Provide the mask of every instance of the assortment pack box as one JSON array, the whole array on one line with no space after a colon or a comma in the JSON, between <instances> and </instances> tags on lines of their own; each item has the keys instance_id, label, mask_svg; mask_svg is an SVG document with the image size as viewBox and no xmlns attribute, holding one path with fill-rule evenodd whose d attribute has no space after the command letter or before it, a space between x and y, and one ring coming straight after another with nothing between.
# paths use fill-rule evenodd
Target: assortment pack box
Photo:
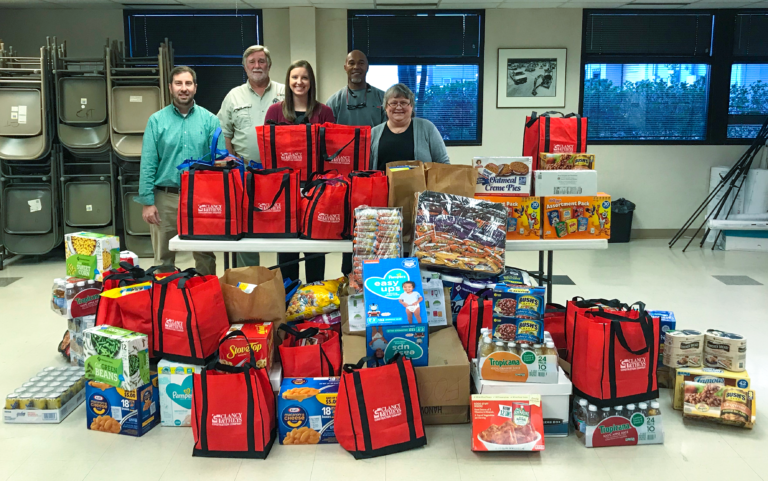
<instances>
[{"instance_id":1,"label":"assortment pack box","mask_svg":"<svg viewBox=\"0 0 768 481\"><path fill-rule=\"evenodd\" d=\"M421 408L421 412L424 423L429 425L442 424L461 424L469 422L470 380L470 370L469 361L460 341L456 329L449 327L430 334L429 366L415 367ZM343 363L348 364L355 364L366 355L365 338L354 335L344 336L343 351Z\"/></svg>"},{"instance_id":2,"label":"assortment pack box","mask_svg":"<svg viewBox=\"0 0 768 481\"><path fill-rule=\"evenodd\" d=\"M506 240L529 239L537 239L541 237L542 224L541 219L541 197L524 197L480 196L476 197L491 202L502 204L507 208L508 212L506 232Z\"/></svg>"},{"instance_id":3,"label":"assortment pack box","mask_svg":"<svg viewBox=\"0 0 768 481\"><path fill-rule=\"evenodd\" d=\"M535 173L534 189L537 196L565 196L569 195L592 196L597 195L597 172L594 170L537 170Z\"/></svg>"},{"instance_id":4,"label":"assortment pack box","mask_svg":"<svg viewBox=\"0 0 768 481\"><path fill-rule=\"evenodd\" d=\"M149 370L148 339L146 335L107 325L102 325L87 329L83 333L83 351L85 359L85 375L87 379L102 382L127 390L136 389L149 383Z\"/></svg>"},{"instance_id":5,"label":"assortment pack box","mask_svg":"<svg viewBox=\"0 0 768 481\"><path fill-rule=\"evenodd\" d=\"M158 410L158 375L152 372L151 381L134 390L127 390L96 381L87 381L85 389L87 425L89 430L120 434L139 437L145 434L160 422Z\"/></svg>"},{"instance_id":6,"label":"assortment pack box","mask_svg":"<svg viewBox=\"0 0 768 481\"><path fill-rule=\"evenodd\" d=\"M193 374L202 372L203 366L178 363L163 359L158 364L158 374L160 413L161 425L166 426L191 426L191 413L193 382Z\"/></svg>"},{"instance_id":7,"label":"assortment pack box","mask_svg":"<svg viewBox=\"0 0 768 481\"><path fill-rule=\"evenodd\" d=\"M480 394L471 396L472 451L543 451L545 447L541 397L536 394Z\"/></svg>"},{"instance_id":8,"label":"assortment pack box","mask_svg":"<svg viewBox=\"0 0 768 481\"><path fill-rule=\"evenodd\" d=\"M231 325L229 329L221 338L233 331L240 330L247 336L248 342L241 336L230 338L220 344L219 351L219 361L223 364L237 366L241 366L250 360L249 350L253 350L254 355L257 367L265 367L269 370L271 368L273 355L273 323L269 322L261 323L237 324Z\"/></svg>"},{"instance_id":9,"label":"assortment pack box","mask_svg":"<svg viewBox=\"0 0 768 481\"><path fill-rule=\"evenodd\" d=\"M562 369L557 371L557 384L541 384L513 383L501 381L494 381L482 379L477 362L473 360L472 367L472 374L475 390L478 394L536 394L541 396L544 431L545 437L566 437L569 433L570 405L570 396L572 392L572 384Z\"/></svg>"},{"instance_id":10,"label":"assortment pack box","mask_svg":"<svg viewBox=\"0 0 768 481\"><path fill-rule=\"evenodd\" d=\"M367 362L369 366L374 366L378 360L386 362L398 352L412 360L414 366L425 366L428 362L428 317L424 298L418 258L396 258L365 261L363 267L364 300L366 308L366 339L368 356L373 358Z\"/></svg>"},{"instance_id":11,"label":"assortment pack box","mask_svg":"<svg viewBox=\"0 0 768 481\"><path fill-rule=\"evenodd\" d=\"M573 418L577 436L588 448L600 447L663 444L664 440L663 416L660 411L651 409L646 412L634 412L629 418L615 414L595 422L589 422L579 419L574 412Z\"/></svg>"},{"instance_id":12,"label":"assortment pack box","mask_svg":"<svg viewBox=\"0 0 768 481\"><path fill-rule=\"evenodd\" d=\"M611 196L600 192L597 196L558 196L544 197L542 206L543 226L543 233L542 238L547 239L567 238L572 239L609 239L611 226Z\"/></svg>"},{"instance_id":13,"label":"assortment pack box","mask_svg":"<svg viewBox=\"0 0 768 481\"><path fill-rule=\"evenodd\" d=\"M751 381L747 371L737 372L733 372L720 369L703 367L705 368L680 368L676 370L673 407L679 410L683 410L686 397L693 400L700 398L709 400L713 397L717 397L722 401L723 388L730 387L736 387L745 390L751 389ZM699 390L688 392L685 391L686 382L695 383L699 385L704 385L713 386L705 390Z\"/></svg>"},{"instance_id":14,"label":"assortment pack box","mask_svg":"<svg viewBox=\"0 0 768 481\"><path fill-rule=\"evenodd\" d=\"M119 268L120 254L120 244L119 237L108 235L84 232L65 234L66 272L68 276L76 276L87 279L101 279L103 274L110 270Z\"/></svg>"},{"instance_id":15,"label":"assortment pack box","mask_svg":"<svg viewBox=\"0 0 768 481\"><path fill-rule=\"evenodd\" d=\"M539 170L591 170L595 168L595 155L583 153L540 153Z\"/></svg>"},{"instance_id":16,"label":"assortment pack box","mask_svg":"<svg viewBox=\"0 0 768 481\"><path fill-rule=\"evenodd\" d=\"M334 418L340 378L331 377L329 378L287 378L283 380L278 397L277 408L279 443L285 445L320 444L332 444L337 442L334 430Z\"/></svg>"},{"instance_id":17,"label":"assortment pack box","mask_svg":"<svg viewBox=\"0 0 768 481\"><path fill-rule=\"evenodd\" d=\"M480 196L492 195L497 196L528 196L531 192L531 174L533 161L531 157L474 157L473 166L478 170L478 174L475 195Z\"/></svg>"}]
</instances>

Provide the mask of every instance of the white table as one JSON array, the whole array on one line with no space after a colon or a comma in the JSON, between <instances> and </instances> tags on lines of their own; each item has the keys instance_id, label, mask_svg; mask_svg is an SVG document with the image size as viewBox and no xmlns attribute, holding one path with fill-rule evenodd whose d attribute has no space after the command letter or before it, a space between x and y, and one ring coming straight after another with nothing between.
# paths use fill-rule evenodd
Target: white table
<instances>
[{"instance_id":1,"label":"white table","mask_svg":"<svg viewBox=\"0 0 768 481\"><path fill-rule=\"evenodd\" d=\"M306 240L293 238L289 239L244 239L232 241L182 240L177 236L168 242L171 251L216 252L224 252L225 270L230 267L230 254L241 252L316 253L352 253L352 241L344 240ZM547 303L552 301L552 281L553 251L582 250L600 250L607 249L609 243L604 239L556 239L550 240L533 239L506 241L506 252L535 251L539 252L539 271L530 273L538 280L540 285L547 285ZM235 256L231 255L231 264L236 267ZM546 267L546 274L544 256L547 252Z\"/></svg>"}]
</instances>

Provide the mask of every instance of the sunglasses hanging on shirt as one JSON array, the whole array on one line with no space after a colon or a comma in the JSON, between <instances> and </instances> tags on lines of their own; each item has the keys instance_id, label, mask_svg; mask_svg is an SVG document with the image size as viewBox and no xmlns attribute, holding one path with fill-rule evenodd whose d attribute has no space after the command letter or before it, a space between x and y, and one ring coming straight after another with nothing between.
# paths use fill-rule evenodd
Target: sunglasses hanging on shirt
<instances>
[{"instance_id":1,"label":"sunglasses hanging on shirt","mask_svg":"<svg viewBox=\"0 0 768 481\"><path fill-rule=\"evenodd\" d=\"M350 95L355 99L357 99L357 95L353 93L349 87L347 87L346 106L348 110L355 110L365 108L367 105L367 96L371 89L370 85L366 83L366 87L365 96L362 103L359 103L354 105L350 105L349 100Z\"/></svg>"}]
</instances>

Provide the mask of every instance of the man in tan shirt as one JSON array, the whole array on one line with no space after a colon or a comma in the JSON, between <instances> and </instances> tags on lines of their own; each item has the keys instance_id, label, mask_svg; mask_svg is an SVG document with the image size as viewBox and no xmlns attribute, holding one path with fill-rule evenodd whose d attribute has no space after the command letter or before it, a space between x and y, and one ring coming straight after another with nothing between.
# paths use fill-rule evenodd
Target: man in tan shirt
<instances>
[{"instance_id":1,"label":"man in tan shirt","mask_svg":"<svg viewBox=\"0 0 768 481\"><path fill-rule=\"evenodd\" d=\"M226 147L229 152L248 160L260 161L256 131L255 127L264 125L266 111L272 104L284 101L285 85L271 80L269 75L272 63L269 51L265 46L255 45L245 50L243 57L243 65L248 78L246 83L231 90L223 101L218 116L226 143ZM239 266L250 266L259 265L260 261L259 253L238 253L237 262Z\"/></svg>"}]
</instances>

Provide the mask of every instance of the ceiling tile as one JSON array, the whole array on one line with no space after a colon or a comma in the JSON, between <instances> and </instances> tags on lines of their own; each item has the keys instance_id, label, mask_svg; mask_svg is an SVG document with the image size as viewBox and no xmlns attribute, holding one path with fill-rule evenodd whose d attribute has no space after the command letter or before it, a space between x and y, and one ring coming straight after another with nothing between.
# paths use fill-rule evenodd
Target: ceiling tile
<instances>
[{"instance_id":1,"label":"ceiling tile","mask_svg":"<svg viewBox=\"0 0 768 481\"><path fill-rule=\"evenodd\" d=\"M373 0L368 1L356 3L332 3L328 2L320 3L314 2L313 4L315 8L338 9L373 9L374 5Z\"/></svg>"},{"instance_id":2,"label":"ceiling tile","mask_svg":"<svg viewBox=\"0 0 768 481\"><path fill-rule=\"evenodd\" d=\"M611 0L601 1L597 2L588 0L583 1L579 0L572 0L567 3L559 7L562 8L617 8L627 4L629 1L621 1Z\"/></svg>"},{"instance_id":3,"label":"ceiling tile","mask_svg":"<svg viewBox=\"0 0 768 481\"><path fill-rule=\"evenodd\" d=\"M177 4L181 5L179 1L173 0L115 0L117 3L125 5L136 4L147 5L147 6L151 5L160 4Z\"/></svg>"},{"instance_id":4,"label":"ceiling tile","mask_svg":"<svg viewBox=\"0 0 768 481\"><path fill-rule=\"evenodd\" d=\"M539 1L535 2L525 1L507 1L501 4L500 4L498 8L555 8L565 4L564 0L558 0L556 1Z\"/></svg>"},{"instance_id":5,"label":"ceiling tile","mask_svg":"<svg viewBox=\"0 0 768 481\"><path fill-rule=\"evenodd\" d=\"M0 8L65 8L58 5L53 4L49 4L43 1L37 0L0 0Z\"/></svg>"},{"instance_id":6,"label":"ceiling tile","mask_svg":"<svg viewBox=\"0 0 768 481\"><path fill-rule=\"evenodd\" d=\"M624 6L618 8L637 9L677 9L681 7L678 5L640 5L628 4Z\"/></svg>"},{"instance_id":7,"label":"ceiling tile","mask_svg":"<svg viewBox=\"0 0 768 481\"><path fill-rule=\"evenodd\" d=\"M303 6L312 6L309 0L247 0L247 2L243 2L249 4L255 8L276 8L280 7ZM234 2L234 0L226 0L230 2Z\"/></svg>"},{"instance_id":8,"label":"ceiling tile","mask_svg":"<svg viewBox=\"0 0 768 481\"><path fill-rule=\"evenodd\" d=\"M748 0L743 0L735 2L729 1L724 1L720 0L716 1L699 2L688 5L682 6L681 8L695 9L710 8L735 8L744 7L753 3Z\"/></svg>"},{"instance_id":9,"label":"ceiling tile","mask_svg":"<svg viewBox=\"0 0 768 481\"><path fill-rule=\"evenodd\" d=\"M377 4L391 4L407 6L411 4L437 4L439 0L377 0Z\"/></svg>"},{"instance_id":10,"label":"ceiling tile","mask_svg":"<svg viewBox=\"0 0 768 481\"><path fill-rule=\"evenodd\" d=\"M443 0L440 4L438 8L445 9L460 9L464 8L479 9L493 9L498 8L501 2L499 1L493 1L489 2L477 3L468 4L465 2L456 1L455 3L450 3Z\"/></svg>"}]
</instances>

